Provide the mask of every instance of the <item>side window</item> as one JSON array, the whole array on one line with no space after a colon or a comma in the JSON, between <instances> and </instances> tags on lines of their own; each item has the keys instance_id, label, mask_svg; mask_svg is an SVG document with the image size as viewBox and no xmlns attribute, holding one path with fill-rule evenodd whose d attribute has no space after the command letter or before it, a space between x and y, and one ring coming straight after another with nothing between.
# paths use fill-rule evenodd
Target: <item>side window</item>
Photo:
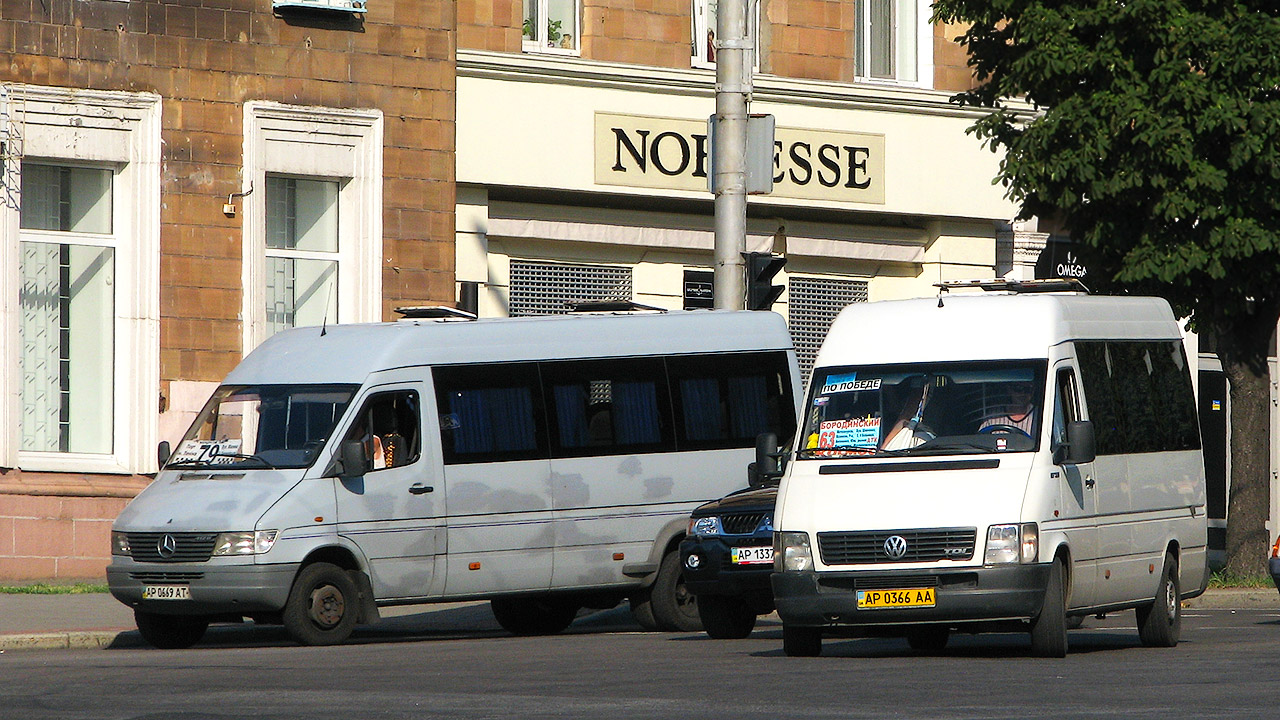
<instances>
[{"instance_id":1,"label":"side window","mask_svg":"<svg viewBox=\"0 0 1280 720\"><path fill-rule=\"evenodd\" d=\"M411 391L393 391L374 394L366 401L347 436L347 442L362 442L372 471L409 465L417 461L421 453L420 406L418 393Z\"/></svg>"},{"instance_id":2,"label":"side window","mask_svg":"<svg viewBox=\"0 0 1280 720\"><path fill-rule=\"evenodd\" d=\"M1123 342L1093 341L1075 343L1090 418L1094 424L1098 455L1196 449L1200 446L1194 401L1187 364L1181 343L1177 341L1149 342Z\"/></svg>"},{"instance_id":3,"label":"side window","mask_svg":"<svg viewBox=\"0 0 1280 720\"><path fill-rule=\"evenodd\" d=\"M1058 371L1055 383L1055 394L1053 410L1052 441L1052 447L1055 448L1067 441L1067 429L1070 423L1079 421L1081 417L1079 399L1073 369L1063 369Z\"/></svg>"},{"instance_id":4,"label":"side window","mask_svg":"<svg viewBox=\"0 0 1280 720\"><path fill-rule=\"evenodd\" d=\"M553 454L557 457L667 451L674 449L670 418L670 401L666 376L661 360L656 358L590 361L550 362L541 365L551 413L551 421Z\"/></svg>"},{"instance_id":5,"label":"side window","mask_svg":"<svg viewBox=\"0 0 1280 720\"><path fill-rule=\"evenodd\" d=\"M707 355L669 358L668 366L672 379L678 442L681 450L753 447L756 435L773 431L783 442L795 432L794 404L785 352L732 355Z\"/></svg>"},{"instance_id":6,"label":"side window","mask_svg":"<svg viewBox=\"0 0 1280 720\"><path fill-rule=\"evenodd\" d=\"M502 364L442 367L433 370L445 464L537 459L547 457L547 446L539 388L538 367L530 362Z\"/></svg>"}]
</instances>

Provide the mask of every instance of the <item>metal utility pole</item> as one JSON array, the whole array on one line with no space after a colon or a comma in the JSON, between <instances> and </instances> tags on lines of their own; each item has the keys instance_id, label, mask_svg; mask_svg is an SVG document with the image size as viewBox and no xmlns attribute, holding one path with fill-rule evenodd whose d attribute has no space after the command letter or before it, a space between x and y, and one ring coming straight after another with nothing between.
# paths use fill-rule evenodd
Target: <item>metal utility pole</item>
<instances>
[{"instance_id":1,"label":"metal utility pole","mask_svg":"<svg viewBox=\"0 0 1280 720\"><path fill-rule=\"evenodd\" d=\"M712 148L715 226L714 237L714 308L743 310L745 301L742 253L745 249L747 194L746 175L746 146L749 96L752 90L750 55L752 42L748 34L747 11L749 0L720 0L716 34L716 106Z\"/></svg>"}]
</instances>

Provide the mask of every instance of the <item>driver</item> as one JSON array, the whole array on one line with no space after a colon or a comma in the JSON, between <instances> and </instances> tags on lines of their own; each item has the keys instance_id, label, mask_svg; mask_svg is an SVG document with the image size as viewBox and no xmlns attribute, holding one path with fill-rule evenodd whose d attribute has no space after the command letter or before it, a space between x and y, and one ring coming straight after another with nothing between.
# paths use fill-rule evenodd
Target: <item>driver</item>
<instances>
[{"instance_id":1,"label":"driver","mask_svg":"<svg viewBox=\"0 0 1280 720\"><path fill-rule=\"evenodd\" d=\"M1023 381L1010 384L1008 388L1009 398L1008 403L998 411L999 414L987 418L982 421L979 428L979 432L997 426L1003 426L1017 428L1030 436L1033 430L1034 406L1032 402L1033 392L1032 383Z\"/></svg>"}]
</instances>

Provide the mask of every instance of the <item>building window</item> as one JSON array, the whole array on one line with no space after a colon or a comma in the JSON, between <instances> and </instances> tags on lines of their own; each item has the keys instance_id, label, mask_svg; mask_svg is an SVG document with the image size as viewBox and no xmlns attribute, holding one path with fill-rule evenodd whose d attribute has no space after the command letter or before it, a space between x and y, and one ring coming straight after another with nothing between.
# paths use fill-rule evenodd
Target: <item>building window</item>
<instances>
[{"instance_id":1,"label":"building window","mask_svg":"<svg viewBox=\"0 0 1280 720\"><path fill-rule=\"evenodd\" d=\"M528 52L578 52L580 45L580 31L579 27L580 7L580 0L523 0L523 49Z\"/></svg>"},{"instance_id":2,"label":"building window","mask_svg":"<svg viewBox=\"0 0 1280 720\"><path fill-rule=\"evenodd\" d=\"M26 163L21 168L20 250L21 436L21 451L108 454L113 451L114 245L112 214L113 171L109 169Z\"/></svg>"},{"instance_id":3,"label":"building window","mask_svg":"<svg viewBox=\"0 0 1280 720\"><path fill-rule=\"evenodd\" d=\"M295 326L321 325L329 318L337 319L339 251L338 234L339 182L268 175L266 186L266 321L268 335Z\"/></svg>"},{"instance_id":4,"label":"building window","mask_svg":"<svg viewBox=\"0 0 1280 720\"><path fill-rule=\"evenodd\" d=\"M807 383L822 342L838 313L848 305L858 302L866 302L868 298L868 281L833 278L798 277L789 277L788 294L788 324L795 348L802 381Z\"/></svg>"},{"instance_id":5,"label":"building window","mask_svg":"<svg viewBox=\"0 0 1280 720\"><path fill-rule=\"evenodd\" d=\"M915 84L928 81L927 70L932 61L931 28L929 24L929 5L927 0L862 0L856 4L857 30L855 37L855 72L859 78Z\"/></svg>"},{"instance_id":6,"label":"building window","mask_svg":"<svg viewBox=\"0 0 1280 720\"><path fill-rule=\"evenodd\" d=\"M245 185L262 189L246 196L243 275L246 354L271 335L288 328L381 320L382 223L382 114L377 111L303 107L256 101L246 104Z\"/></svg>"},{"instance_id":7,"label":"building window","mask_svg":"<svg viewBox=\"0 0 1280 720\"><path fill-rule=\"evenodd\" d=\"M632 269L627 267L519 260L512 259L510 265L509 313L511 317L568 313L573 303L589 301L632 300Z\"/></svg>"},{"instance_id":8,"label":"building window","mask_svg":"<svg viewBox=\"0 0 1280 720\"><path fill-rule=\"evenodd\" d=\"M25 85L0 86L0 145L3 151L0 179L5 190L0 198L0 328L0 356L10 359L0 370L0 466L59 473L144 473L156 470L156 402L160 392L159 363L160 97L146 93L100 92ZM90 123L85 118L110 118L110 122Z\"/></svg>"},{"instance_id":9,"label":"building window","mask_svg":"<svg viewBox=\"0 0 1280 720\"><path fill-rule=\"evenodd\" d=\"M692 42L691 49L692 65L696 67L714 67L716 60L716 49L718 21L718 0L692 0L691 14L692 24ZM759 37L759 2L750 2L748 35L753 41L752 59L753 67L758 67L760 58Z\"/></svg>"}]
</instances>

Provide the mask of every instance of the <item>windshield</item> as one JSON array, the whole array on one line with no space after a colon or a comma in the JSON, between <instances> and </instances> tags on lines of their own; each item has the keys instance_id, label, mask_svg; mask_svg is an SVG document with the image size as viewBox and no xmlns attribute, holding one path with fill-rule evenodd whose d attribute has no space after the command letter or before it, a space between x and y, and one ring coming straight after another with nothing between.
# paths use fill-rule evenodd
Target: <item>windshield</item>
<instances>
[{"instance_id":1,"label":"windshield","mask_svg":"<svg viewBox=\"0 0 1280 720\"><path fill-rule=\"evenodd\" d=\"M805 415L804 444L799 453L800 459L887 455L911 455L1031 451L1038 448L1047 361L1031 361L917 364L888 366L816 368L811 383L812 392Z\"/></svg>"},{"instance_id":2,"label":"windshield","mask_svg":"<svg viewBox=\"0 0 1280 720\"><path fill-rule=\"evenodd\" d=\"M313 385L309 386L222 386L215 392L169 460L165 467L238 467L303 468L310 465L331 434L357 389L356 385Z\"/></svg>"}]
</instances>

